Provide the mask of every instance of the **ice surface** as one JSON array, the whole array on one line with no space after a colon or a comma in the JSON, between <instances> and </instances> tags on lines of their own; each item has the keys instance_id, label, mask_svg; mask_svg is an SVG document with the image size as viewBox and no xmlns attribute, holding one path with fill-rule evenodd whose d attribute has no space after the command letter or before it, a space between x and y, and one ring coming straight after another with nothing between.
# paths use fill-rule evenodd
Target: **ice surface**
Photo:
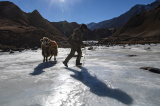
<instances>
[{"instance_id":1,"label":"ice surface","mask_svg":"<svg viewBox=\"0 0 160 106\"><path fill-rule=\"evenodd\" d=\"M62 62L66 57L69 53L70 49L59 48L59 54L57 58L57 62L51 61L47 63L42 63L43 58L41 54L41 50L34 51L28 50L24 51L20 53L16 52L12 54L0 52L0 106L129 106L160 106L160 74L153 73L146 70L138 69L141 67L151 67L160 68L160 44L152 44L150 45L146 45L116 46L110 47L100 46L98 47L94 46L94 50L83 49L83 56L81 60L85 65L81 67L75 67L75 57L71 59L69 63L68 62L69 67L67 68L63 66Z\"/></svg>"}]
</instances>

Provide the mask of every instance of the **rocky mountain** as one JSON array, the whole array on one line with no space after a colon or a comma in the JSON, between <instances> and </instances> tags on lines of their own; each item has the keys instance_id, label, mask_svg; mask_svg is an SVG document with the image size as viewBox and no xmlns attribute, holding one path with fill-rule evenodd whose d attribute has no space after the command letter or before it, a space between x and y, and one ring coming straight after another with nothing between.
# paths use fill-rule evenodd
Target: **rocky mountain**
<instances>
[{"instance_id":1,"label":"rocky mountain","mask_svg":"<svg viewBox=\"0 0 160 106\"><path fill-rule=\"evenodd\" d=\"M41 38L45 36L46 36L58 42L59 45L62 46L61 41L65 41L66 39L66 37L57 29L47 20L43 18L37 10L35 10L31 13L27 13L23 12L20 8L13 3L8 1L1 1L0 4L0 38L1 36L0 43L0 49L9 48L16 49L14 48L33 47L40 47L41 42L40 41Z\"/></svg>"},{"instance_id":2,"label":"rocky mountain","mask_svg":"<svg viewBox=\"0 0 160 106\"><path fill-rule=\"evenodd\" d=\"M96 29L92 31L94 36L94 39L99 40L110 36L114 33L115 33L117 29L113 28L98 28L100 29Z\"/></svg>"},{"instance_id":3,"label":"rocky mountain","mask_svg":"<svg viewBox=\"0 0 160 106\"><path fill-rule=\"evenodd\" d=\"M60 33L63 33L67 38L72 34L74 29L79 27L80 25L75 22L72 22L70 23L66 21L62 21L60 22L52 22L50 23L62 32Z\"/></svg>"},{"instance_id":4,"label":"rocky mountain","mask_svg":"<svg viewBox=\"0 0 160 106\"><path fill-rule=\"evenodd\" d=\"M160 11L160 4L153 9L149 11L139 14L138 14L134 16L122 27L111 36L105 39L103 42L108 43L108 42L113 43L133 43L131 44L138 43L144 43L142 44L149 43L160 43Z\"/></svg>"},{"instance_id":5,"label":"rocky mountain","mask_svg":"<svg viewBox=\"0 0 160 106\"><path fill-rule=\"evenodd\" d=\"M87 27L90 29L92 29L92 27L94 27L97 23L92 22L88 24L87 23Z\"/></svg>"},{"instance_id":6,"label":"rocky mountain","mask_svg":"<svg viewBox=\"0 0 160 106\"><path fill-rule=\"evenodd\" d=\"M70 23L66 21L62 21L60 22L51 22L51 24L61 31L67 38L72 34L74 29L80 27L80 25L75 22L72 22ZM96 34L95 32L90 30L91 29L87 29L86 33L85 31L86 35L84 37L83 35L83 40L95 40L100 39L102 34L105 34L103 32L105 31L101 32L98 31Z\"/></svg>"},{"instance_id":7,"label":"rocky mountain","mask_svg":"<svg viewBox=\"0 0 160 106\"><path fill-rule=\"evenodd\" d=\"M160 0L156 0L156 1L150 4L146 5L136 5L130 9L130 10L123 14L119 16L112 19L103 21L98 23L92 23L88 24L88 27L92 30L99 28L115 28L123 26L131 17L137 14L142 13L144 12L152 9L160 3Z\"/></svg>"}]
</instances>

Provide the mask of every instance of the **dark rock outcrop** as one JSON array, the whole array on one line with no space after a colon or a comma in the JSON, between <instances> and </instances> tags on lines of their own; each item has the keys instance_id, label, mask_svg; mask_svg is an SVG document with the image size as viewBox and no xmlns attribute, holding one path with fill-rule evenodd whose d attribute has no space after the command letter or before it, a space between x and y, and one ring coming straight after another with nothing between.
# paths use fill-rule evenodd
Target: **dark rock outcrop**
<instances>
[{"instance_id":1,"label":"dark rock outcrop","mask_svg":"<svg viewBox=\"0 0 160 106\"><path fill-rule=\"evenodd\" d=\"M160 69L151 67L141 67L140 69L148 70L148 71L160 74Z\"/></svg>"}]
</instances>

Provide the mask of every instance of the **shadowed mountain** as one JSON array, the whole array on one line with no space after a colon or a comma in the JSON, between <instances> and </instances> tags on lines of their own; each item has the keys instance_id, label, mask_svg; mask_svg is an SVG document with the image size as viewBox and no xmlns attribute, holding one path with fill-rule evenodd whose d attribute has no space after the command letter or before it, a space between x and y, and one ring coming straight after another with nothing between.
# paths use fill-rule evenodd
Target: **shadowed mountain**
<instances>
[{"instance_id":1,"label":"shadowed mountain","mask_svg":"<svg viewBox=\"0 0 160 106\"><path fill-rule=\"evenodd\" d=\"M92 26L93 28L97 23L92 22L88 24L87 25L88 28L93 30Z\"/></svg>"},{"instance_id":2,"label":"shadowed mountain","mask_svg":"<svg viewBox=\"0 0 160 106\"><path fill-rule=\"evenodd\" d=\"M75 22L72 22L70 23L66 21L62 21L60 22L51 22L51 24L61 31L67 38L72 34L75 28L79 28L81 26ZM83 40L95 40L96 39L94 31L92 31L89 29L87 29L86 33L85 31L86 35L84 37L83 35ZM97 38L99 38L98 36Z\"/></svg>"},{"instance_id":3,"label":"shadowed mountain","mask_svg":"<svg viewBox=\"0 0 160 106\"><path fill-rule=\"evenodd\" d=\"M123 26L131 17L137 14L145 12L154 8L160 3L160 0L156 0L156 1L150 4L146 5L136 5L130 9L130 10L119 16L111 19L110 20L106 20L98 23L92 23L88 24L88 27L92 30L99 28L115 28Z\"/></svg>"},{"instance_id":4,"label":"shadowed mountain","mask_svg":"<svg viewBox=\"0 0 160 106\"><path fill-rule=\"evenodd\" d=\"M151 10L140 14L138 14L132 17L126 24L110 37L105 39L105 42L109 42L114 41L116 43L160 43L160 11L160 3L158 6Z\"/></svg>"},{"instance_id":5,"label":"shadowed mountain","mask_svg":"<svg viewBox=\"0 0 160 106\"><path fill-rule=\"evenodd\" d=\"M28 15L24 12L17 6L13 3L8 1L1 1L0 4L0 17L3 18L9 19L13 21L18 23L27 25L27 23L29 23L28 19ZM23 23L20 23L21 22Z\"/></svg>"},{"instance_id":6,"label":"shadowed mountain","mask_svg":"<svg viewBox=\"0 0 160 106\"><path fill-rule=\"evenodd\" d=\"M0 49L8 48L12 48L11 49L23 47L23 45L27 45L27 47L40 47L41 42L40 41L41 38L45 36L49 37L51 39L55 40L60 45L58 46L62 46L60 42L66 40L66 37L57 29L52 25L51 26L50 22L43 18L37 10L35 10L31 13L27 13L23 12L20 8L13 3L8 1L1 1L0 4L0 38L1 36L0 43Z\"/></svg>"},{"instance_id":7,"label":"shadowed mountain","mask_svg":"<svg viewBox=\"0 0 160 106\"><path fill-rule=\"evenodd\" d=\"M67 38L72 34L74 29L79 27L80 25L75 22L72 22L70 23L66 21L61 21L59 22L52 22L50 23L62 32L60 33L63 33Z\"/></svg>"},{"instance_id":8,"label":"shadowed mountain","mask_svg":"<svg viewBox=\"0 0 160 106\"><path fill-rule=\"evenodd\" d=\"M116 32L117 29L113 28L101 28L93 30L94 35L95 39L99 39L98 40L103 38L111 36L112 34Z\"/></svg>"},{"instance_id":9,"label":"shadowed mountain","mask_svg":"<svg viewBox=\"0 0 160 106\"><path fill-rule=\"evenodd\" d=\"M54 36L56 37L60 36L58 37L64 37L64 35L57 29L52 25L51 26L50 22L43 18L37 10L34 10L33 12L29 14L29 21L31 25L37 28L41 28L50 33Z\"/></svg>"}]
</instances>

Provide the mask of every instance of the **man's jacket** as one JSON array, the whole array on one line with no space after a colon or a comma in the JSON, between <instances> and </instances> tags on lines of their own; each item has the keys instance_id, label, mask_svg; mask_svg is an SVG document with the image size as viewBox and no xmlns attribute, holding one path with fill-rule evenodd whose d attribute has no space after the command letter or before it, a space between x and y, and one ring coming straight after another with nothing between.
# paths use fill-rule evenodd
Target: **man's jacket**
<instances>
[{"instance_id":1,"label":"man's jacket","mask_svg":"<svg viewBox=\"0 0 160 106\"><path fill-rule=\"evenodd\" d=\"M70 42L71 48L81 48L82 44L83 44L82 39L82 38L84 34L84 32L79 28L75 28L77 29L74 29L73 33L68 39L69 44Z\"/></svg>"}]
</instances>

